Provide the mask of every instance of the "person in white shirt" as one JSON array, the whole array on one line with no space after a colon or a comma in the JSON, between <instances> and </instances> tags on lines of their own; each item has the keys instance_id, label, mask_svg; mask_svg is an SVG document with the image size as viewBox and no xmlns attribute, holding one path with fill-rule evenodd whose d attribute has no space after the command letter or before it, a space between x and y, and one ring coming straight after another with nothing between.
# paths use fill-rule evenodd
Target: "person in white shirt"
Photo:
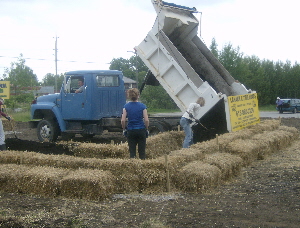
<instances>
[{"instance_id":1,"label":"person in white shirt","mask_svg":"<svg viewBox=\"0 0 300 228\"><path fill-rule=\"evenodd\" d=\"M195 116L197 116L200 111L201 107L203 107L205 104L205 100L203 97L199 97L196 102L197 103L190 103L188 108L186 112L183 115L180 120L180 124L182 127L185 133L185 138L183 144L183 148L189 148L193 143L193 138L192 123L196 121Z\"/></svg>"}]
</instances>

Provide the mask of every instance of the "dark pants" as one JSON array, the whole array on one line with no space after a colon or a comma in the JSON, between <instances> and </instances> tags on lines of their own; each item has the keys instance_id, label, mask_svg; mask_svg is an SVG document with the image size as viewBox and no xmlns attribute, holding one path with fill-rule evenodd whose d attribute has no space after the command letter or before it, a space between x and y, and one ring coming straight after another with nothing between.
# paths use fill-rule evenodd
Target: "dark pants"
<instances>
[{"instance_id":1,"label":"dark pants","mask_svg":"<svg viewBox=\"0 0 300 228\"><path fill-rule=\"evenodd\" d=\"M146 144L146 129L135 129L131 130L128 130L127 137L130 155L130 158L136 158L136 147L138 144L138 149L139 157L140 159L144 159L146 158L145 154Z\"/></svg>"}]
</instances>

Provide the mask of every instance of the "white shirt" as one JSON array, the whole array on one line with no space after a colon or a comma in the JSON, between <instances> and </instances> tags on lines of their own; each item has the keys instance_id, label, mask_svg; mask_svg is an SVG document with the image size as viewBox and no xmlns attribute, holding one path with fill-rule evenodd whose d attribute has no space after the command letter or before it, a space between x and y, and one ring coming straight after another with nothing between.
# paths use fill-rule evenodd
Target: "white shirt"
<instances>
[{"instance_id":1,"label":"white shirt","mask_svg":"<svg viewBox=\"0 0 300 228\"><path fill-rule=\"evenodd\" d=\"M194 118L199 114L201 106L197 103L190 103L190 104L187 110L183 115L182 117L192 120L194 120L190 118L188 113L191 113L192 114Z\"/></svg>"}]
</instances>

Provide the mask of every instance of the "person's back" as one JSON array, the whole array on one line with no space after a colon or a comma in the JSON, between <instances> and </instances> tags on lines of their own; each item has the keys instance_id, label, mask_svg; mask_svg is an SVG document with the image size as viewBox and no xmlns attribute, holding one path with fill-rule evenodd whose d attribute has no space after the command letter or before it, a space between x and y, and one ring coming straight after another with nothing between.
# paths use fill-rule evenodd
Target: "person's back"
<instances>
[{"instance_id":1,"label":"person's back","mask_svg":"<svg viewBox=\"0 0 300 228\"><path fill-rule=\"evenodd\" d=\"M138 101L139 93L138 89L134 88L127 91L128 96L131 101L125 104L123 110L121 121L123 132L127 132L127 136L129 149L130 153L130 158L136 158L136 147L138 144L138 151L140 160L145 158L146 139L148 135L148 130L149 122L146 105ZM127 129L126 131L126 116L128 120Z\"/></svg>"}]
</instances>

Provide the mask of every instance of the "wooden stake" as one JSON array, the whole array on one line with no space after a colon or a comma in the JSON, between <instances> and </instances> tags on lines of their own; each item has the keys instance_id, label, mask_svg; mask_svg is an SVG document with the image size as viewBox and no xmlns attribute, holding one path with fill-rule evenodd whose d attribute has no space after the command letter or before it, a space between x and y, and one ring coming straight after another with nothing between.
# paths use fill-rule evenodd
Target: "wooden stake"
<instances>
[{"instance_id":1,"label":"wooden stake","mask_svg":"<svg viewBox=\"0 0 300 228\"><path fill-rule=\"evenodd\" d=\"M167 180L166 186L167 192L170 192L170 185L169 170L169 156L167 155L165 155L165 159L166 171L166 182Z\"/></svg>"},{"instance_id":2,"label":"wooden stake","mask_svg":"<svg viewBox=\"0 0 300 228\"><path fill-rule=\"evenodd\" d=\"M111 140L111 145L114 145L114 140Z\"/></svg>"},{"instance_id":3,"label":"wooden stake","mask_svg":"<svg viewBox=\"0 0 300 228\"><path fill-rule=\"evenodd\" d=\"M180 125L178 125L178 131L182 130L181 129Z\"/></svg>"},{"instance_id":4,"label":"wooden stake","mask_svg":"<svg viewBox=\"0 0 300 228\"><path fill-rule=\"evenodd\" d=\"M220 151L219 141L218 134L216 134L216 140L217 146L217 150Z\"/></svg>"}]
</instances>

